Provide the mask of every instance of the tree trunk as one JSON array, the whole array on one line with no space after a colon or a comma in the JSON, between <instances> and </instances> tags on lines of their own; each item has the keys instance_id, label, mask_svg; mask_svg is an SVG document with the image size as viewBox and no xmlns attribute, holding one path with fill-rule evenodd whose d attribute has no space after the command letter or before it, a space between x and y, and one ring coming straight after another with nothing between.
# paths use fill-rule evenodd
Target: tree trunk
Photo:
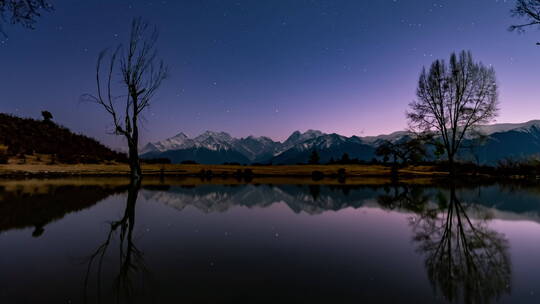
<instances>
[{"instance_id":1,"label":"tree trunk","mask_svg":"<svg viewBox=\"0 0 540 304\"><path fill-rule=\"evenodd\" d=\"M449 153L448 156L449 173L451 178L455 177L454 157L454 155Z\"/></svg>"},{"instance_id":2,"label":"tree trunk","mask_svg":"<svg viewBox=\"0 0 540 304\"><path fill-rule=\"evenodd\" d=\"M138 151L137 147L130 143L129 148L129 155L130 175L132 180L140 180L142 177L142 173L140 165L140 159L139 161Z\"/></svg>"},{"instance_id":3,"label":"tree trunk","mask_svg":"<svg viewBox=\"0 0 540 304\"><path fill-rule=\"evenodd\" d=\"M391 171L391 175L392 179L397 179L398 175L398 170L399 170L397 161L397 157L394 153L393 157L393 161Z\"/></svg>"}]
</instances>

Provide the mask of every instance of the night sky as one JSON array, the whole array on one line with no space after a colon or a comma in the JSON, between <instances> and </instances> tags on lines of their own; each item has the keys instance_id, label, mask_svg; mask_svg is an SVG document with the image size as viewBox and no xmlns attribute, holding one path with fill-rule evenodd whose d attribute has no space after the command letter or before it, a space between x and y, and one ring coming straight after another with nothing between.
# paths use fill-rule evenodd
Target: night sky
<instances>
[{"instance_id":1,"label":"night sky","mask_svg":"<svg viewBox=\"0 0 540 304\"><path fill-rule=\"evenodd\" d=\"M50 0L56 10L45 14L38 20L35 31L16 26L5 26L8 38L0 38L0 111L39 119L41 110L50 110L58 123L117 147L122 142L107 133L111 128L109 117L96 105L79 102L80 94L95 92L95 61L100 50L126 41L131 19L139 15L160 28L159 54L169 66L171 75L162 86L151 109L146 112L141 142L160 140L182 131L193 137L206 130L226 131L234 136L265 135L282 141L294 130L318 129L322 131L361 136L388 133L406 128L405 112L410 101L414 99L418 76L422 67L439 58L447 58L452 51L471 50L476 60L495 66L500 86L500 115L497 122L522 122L540 117L540 48L534 44L540 40L540 31L530 28L524 35L507 31L508 25L520 22L509 15L515 1L491 0L382 0L318 1L284 0L222 1L200 0L187 1L67 0Z\"/></svg>"}]
</instances>

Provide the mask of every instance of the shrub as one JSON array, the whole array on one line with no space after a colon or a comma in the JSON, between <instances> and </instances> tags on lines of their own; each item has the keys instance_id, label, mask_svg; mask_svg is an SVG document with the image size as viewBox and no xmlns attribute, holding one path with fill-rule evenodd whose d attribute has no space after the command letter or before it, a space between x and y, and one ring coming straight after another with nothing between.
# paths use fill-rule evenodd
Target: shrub
<instances>
[{"instance_id":1,"label":"shrub","mask_svg":"<svg viewBox=\"0 0 540 304\"><path fill-rule=\"evenodd\" d=\"M141 162L148 164L170 164L171 162L172 161L168 158L145 158L140 160L143 161ZM183 161L182 163L184 163Z\"/></svg>"},{"instance_id":2,"label":"shrub","mask_svg":"<svg viewBox=\"0 0 540 304\"><path fill-rule=\"evenodd\" d=\"M8 151L8 147L3 145L0 145L0 164L7 164L9 159Z\"/></svg>"},{"instance_id":3,"label":"shrub","mask_svg":"<svg viewBox=\"0 0 540 304\"><path fill-rule=\"evenodd\" d=\"M199 163L193 160L185 160L180 163L182 164L197 164Z\"/></svg>"},{"instance_id":4,"label":"shrub","mask_svg":"<svg viewBox=\"0 0 540 304\"><path fill-rule=\"evenodd\" d=\"M312 171L312 179L315 181L322 180L324 177L324 173L320 171L314 170L316 171Z\"/></svg>"}]
</instances>

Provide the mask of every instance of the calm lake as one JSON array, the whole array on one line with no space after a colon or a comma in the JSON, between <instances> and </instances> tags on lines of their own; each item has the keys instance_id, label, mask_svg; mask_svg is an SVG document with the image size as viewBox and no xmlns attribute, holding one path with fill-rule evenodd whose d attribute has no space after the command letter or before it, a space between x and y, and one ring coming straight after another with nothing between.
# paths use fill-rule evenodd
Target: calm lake
<instances>
[{"instance_id":1,"label":"calm lake","mask_svg":"<svg viewBox=\"0 0 540 304\"><path fill-rule=\"evenodd\" d=\"M296 184L206 184L167 180L131 186L116 179L74 179L70 180L40 180L0 181L0 303L209 303L224 302L279 303L285 301L343 303L540 303L540 185L520 183L469 186L389 185L332 186Z\"/></svg>"}]
</instances>

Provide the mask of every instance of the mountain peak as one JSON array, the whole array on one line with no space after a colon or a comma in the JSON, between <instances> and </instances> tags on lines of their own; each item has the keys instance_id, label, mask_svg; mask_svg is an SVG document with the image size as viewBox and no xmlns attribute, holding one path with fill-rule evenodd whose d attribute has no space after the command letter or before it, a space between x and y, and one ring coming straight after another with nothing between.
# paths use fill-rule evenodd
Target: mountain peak
<instances>
[{"instance_id":1,"label":"mountain peak","mask_svg":"<svg viewBox=\"0 0 540 304\"><path fill-rule=\"evenodd\" d=\"M201 141L199 140L204 140L208 138L212 138L220 140L228 141L232 140L232 139L231 135L225 132L219 132L207 130L208 131L206 131L195 138L196 140Z\"/></svg>"},{"instance_id":2,"label":"mountain peak","mask_svg":"<svg viewBox=\"0 0 540 304\"><path fill-rule=\"evenodd\" d=\"M505 132L513 130L527 130L531 128L531 127L535 127L540 128L540 120L531 120L524 123L503 123L488 125L483 125L478 127L478 131L486 135L490 135L496 133Z\"/></svg>"},{"instance_id":3,"label":"mountain peak","mask_svg":"<svg viewBox=\"0 0 540 304\"><path fill-rule=\"evenodd\" d=\"M314 135L318 135L319 136L324 134L324 133L318 130L310 129L308 129L304 134Z\"/></svg>"},{"instance_id":4,"label":"mountain peak","mask_svg":"<svg viewBox=\"0 0 540 304\"><path fill-rule=\"evenodd\" d=\"M314 138L319 136L324 135L324 133L318 130L308 129L308 130L303 133L302 133L298 130L294 131L287 139L285 142L295 141L299 139L305 140L308 139Z\"/></svg>"},{"instance_id":5,"label":"mountain peak","mask_svg":"<svg viewBox=\"0 0 540 304\"><path fill-rule=\"evenodd\" d=\"M185 133L181 132L172 137L173 138L178 138L187 139L188 137Z\"/></svg>"}]
</instances>

